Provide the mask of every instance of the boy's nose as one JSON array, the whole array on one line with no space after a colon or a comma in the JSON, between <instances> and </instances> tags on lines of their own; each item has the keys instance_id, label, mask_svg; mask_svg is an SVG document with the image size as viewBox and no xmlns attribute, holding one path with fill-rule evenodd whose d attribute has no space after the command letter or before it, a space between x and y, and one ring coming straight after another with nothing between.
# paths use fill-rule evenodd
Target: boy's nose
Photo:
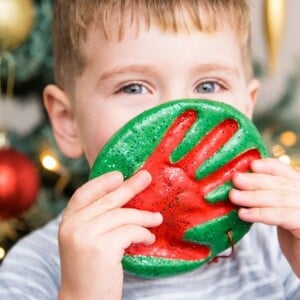
<instances>
[{"instance_id":1,"label":"boy's nose","mask_svg":"<svg viewBox=\"0 0 300 300\"><path fill-rule=\"evenodd\" d=\"M193 98L193 93L190 91L181 83L182 84L174 84L162 93L161 99L161 103L163 103L171 100L175 100L189 98Z\"/></svg>"}]
</instances>

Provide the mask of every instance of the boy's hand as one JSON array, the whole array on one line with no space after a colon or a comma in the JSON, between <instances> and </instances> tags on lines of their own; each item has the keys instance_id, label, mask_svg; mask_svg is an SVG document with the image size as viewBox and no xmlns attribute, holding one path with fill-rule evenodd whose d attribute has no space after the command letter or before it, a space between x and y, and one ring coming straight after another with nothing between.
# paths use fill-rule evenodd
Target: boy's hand
<instances>
[{"instance_id":1,"label":"boy's hand","mask_svg":"<svg viewBox=\"0 0 300 300\"><path fill-rule=\"evenodd\" d=\"M161 225L162 217L159 213L155 213L127 208L120 208L128 201L146 188L151 181L151 175L145 171L140 171L125 182L120 172L108 173L90 181L76 191L65 210L62 219L59 231L59 245L62 274L62 281L59 299L121 299L123 276L121 261L125 250L131 243L139 243L152 244L155 240L155 236L146 228Z\"/></svg>"},{"instance_id":2,"label":"boy's hand","mask_svg":"<svg viewBox=\"0 0 300 300\"><path fill-rule=\"evenodd\" d=\"M251 168L254 173L237 173L233 178L234 185L237 189L231 191L230 196L231 201L235 204L244 207L239 210L239 217L244 220L250 222L259 222L278 226L278 232L279 240L282 250L290 263L295 273L300 277L300 173L276 159L267 159L257 160L252 162Z\"/></svg>"}]
</instances>

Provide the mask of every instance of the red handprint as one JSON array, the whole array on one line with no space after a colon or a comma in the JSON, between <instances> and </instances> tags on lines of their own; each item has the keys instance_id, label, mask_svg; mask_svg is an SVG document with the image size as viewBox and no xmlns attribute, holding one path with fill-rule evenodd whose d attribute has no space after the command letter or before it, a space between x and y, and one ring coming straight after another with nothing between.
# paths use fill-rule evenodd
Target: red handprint
<instances>
[{"instance_id":1,"label":"red handprint","mask_svg":"<svg viewBox=\"0 0 300 300\"><path fill-rule=\"evenodd\" d=\"M152 211L158 211L162 213L164 218L163 224L151 230L156 236L156 243L150 246L139 244L131 245L125 252L129 255L141 255L165 258L191 260L199 260L207 258L210 252L209 246L192 243L183 239L184 234L188 229L225 215L236 208L227 200L210 203L205 200L205 196L219 186L231 180L232 176L236 171L243 172L249 171L251 161L261 157L257 149L251 149L242 153L219 169L199 180L195 179L195 173L204 161L211 157L228 142L239 129L238 121L231 119L226 119L210 131L193 149L177 162L172 162L170 158L172 152L180 143L188 131L197 119L197 111L187 110L178 117L167 131L159 145L150 156L141 169L148 170L152 175L152 183L148 188L130 201L126 206Z\"/></svg>"}]
</instances>

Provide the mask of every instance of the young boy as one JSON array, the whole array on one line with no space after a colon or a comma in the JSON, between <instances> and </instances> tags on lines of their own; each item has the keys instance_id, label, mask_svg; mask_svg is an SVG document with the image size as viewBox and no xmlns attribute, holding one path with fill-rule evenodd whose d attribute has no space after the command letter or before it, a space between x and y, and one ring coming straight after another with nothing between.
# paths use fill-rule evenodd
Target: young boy
<instances>
[{"instance_id":1,"label":"young boy","mask_svg":"<svg viewBox=\"0 0 300 300\"><path fill-rule=\"evenodd\" d=\"M65 155L76 158L84 154L91 166L99 151L112 134L126 122L144 110L170 100L184 98L204 98L227 102L251 118L258 88L258 82L252 78L249 29L249 10L244 0L151 0L114 1L110 0L57 0L55 4L54 23L54 36L56 84L46 87L44 95L45 103L59 147ZM230 192L230 201L245 208L239 209L239 215L242 220L263 224L254 224L251 230L237 246L235 255L229 259L206 265L192 272L164 279L147 280L123 273L121 262L125 249L132 243L153 243L156 237L147 229L160 225L163 221L162 214L121 207L150 184L151 176L145 171L137 173L125 182L120 172L112 172L90 181L76 191L60 218L20 242L8 255L0 270L0 299L106 299L286 299L300 299L300 231L300 173L273 159L253 161L251 174L236 174L233 181L236 188ZM278 229L278 244L275 225Z\"/></svg>"}]
</instances>

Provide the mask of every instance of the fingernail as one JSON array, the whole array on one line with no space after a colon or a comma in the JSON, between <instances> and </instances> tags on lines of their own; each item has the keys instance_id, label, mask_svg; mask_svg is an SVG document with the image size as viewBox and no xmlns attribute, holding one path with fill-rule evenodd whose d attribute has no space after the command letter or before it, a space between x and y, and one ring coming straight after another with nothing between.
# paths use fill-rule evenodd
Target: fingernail
<instances>
[{"instance_id":1,"label":"fingernail","mask_svg":"<svg viewBox=\"0 0 300 300\"><path fill-rule=\"evenodd\" d=\"M238 172L237 171L234 175L235 179L238 179L243 178L244 173Z\"/></svg>"},{"instance_id":2,"label":"fingernail","mask_svg":"<svg viewBox=\"0 0 300 300\"><path fill-rule=\"evenodd\" d=\"M117 171L113 171L109 173L109 179L113 182L117 184L118 183L119 183L123 182L124 178L123 179L123 174L121 172Z\"/></svg>"},{"instance_id":3,"label":"fingernail","mask_svg":"<svg viewBox=\"0 0 300 300\"><path fill-rule=\"evenodd\" d=\"M151 175L148 171L144 170L140 171L135 175L137 176L136 180L138 180L143 184L148 184L150 183L152 179Z\"/></svg>"},{"instance_id":4,"label":"fingernail","mask_svg":"<svg viewBox=\"0 0 300 300\"><path fill-rule=\"evenodd\" d=\"M245 216L249 215L249 210L244 208L240 208L239 211L239 215L241 216Z\"/></svg>"},{"instance_id":5,"label":"fingernail","mask_svg":"<svg viewBox=\"0 0 300 300\"><path fill-rule=\"evenodd\" d=\"M151 244L152 244L156 241L156 237L155 234L152 233L152 239Z\"/></svg>"},{"instance_id":6,"label":"fingernail","mask_svg":"<svg viewBox=\"0 0 300 300\"><path fill-rule=\"evenodd\" d=\"M163 221L163 217L161 213L158 212L154 213L154 215L155 219L159 222L162 222Z\"/></svg>"},{"instance_id":7,"label":"fingernail","mask_svg":"<svg viewBox=\"0 0 300 300\"><path fill-rule=\"evenodd\" d=\"M238 196L239 192L240 191L234 188L233 187L230 191L230 194L229 192L230 197L234 198L234 199Z\"/></svg>"},{"instance_id":8,"label":"fingernail","mask_svg":"<svg viewBox=\"0 0 300 300\"><path fill-rule=\"evenodd\" d=\"M262 161L260 160L255 160L251 162L251 168L254 172L257 168L259 169L262 164Z\"/></svg>"}]
</instances>

